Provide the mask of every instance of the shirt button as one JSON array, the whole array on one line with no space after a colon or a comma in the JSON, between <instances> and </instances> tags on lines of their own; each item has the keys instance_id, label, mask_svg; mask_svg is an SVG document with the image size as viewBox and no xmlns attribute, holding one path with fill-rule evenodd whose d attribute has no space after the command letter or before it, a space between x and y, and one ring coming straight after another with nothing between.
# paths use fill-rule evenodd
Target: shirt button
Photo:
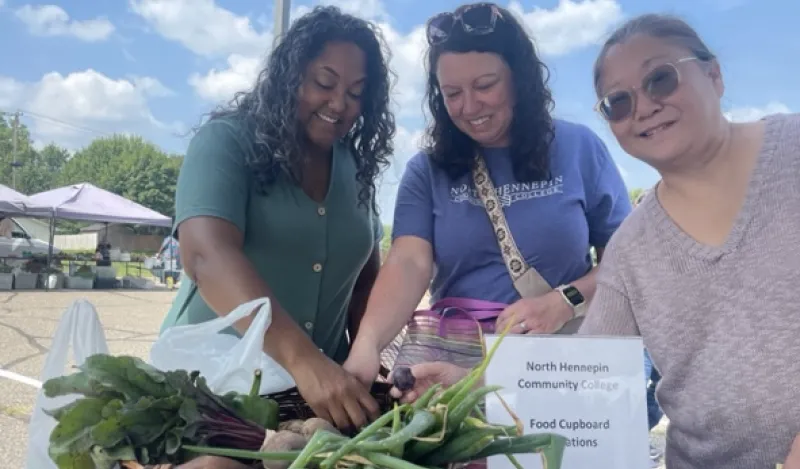
<instances>
[{"instance_id":1,"label":"shirt button","mask_svg":"<svg viewBox=\"0 0 800 469\"><path fill-rule=\"evenodd\" d=\"M326 210L325 207L319 207L317 211L320 216L324 216L326 214Z\"/></svg>"},{"instance_id":2,"label":"shirt button","mask_svg":"<svg viewBox=\"0 0 800 469\"><path fill-rule=\"evenodd\" d=\"M313 271L319 273L317 272L321 272L322 268L322 265L319 263L317 263L313 265Z\"/></svg>"},{"instance_id":3,"label":"shirt button","mask_svg":"<svg viewBox=\"0 0 800 469\"><path fill-rule=\"evenodd\" d=\"M313 323L311 322L306 322L304 325L307 330L311 330L313 327Z\"/></svg>"}]
</instances>

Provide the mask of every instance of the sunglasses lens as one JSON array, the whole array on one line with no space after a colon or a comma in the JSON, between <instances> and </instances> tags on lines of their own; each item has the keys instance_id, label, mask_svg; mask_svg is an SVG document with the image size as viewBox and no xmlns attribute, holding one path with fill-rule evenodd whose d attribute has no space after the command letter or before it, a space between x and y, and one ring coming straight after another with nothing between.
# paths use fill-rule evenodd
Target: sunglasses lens
<instances>
[{"instance_id":1,"label":"sunglasses lens","mask_svg":"<svg viewBox=\"0 0 800 469\"><path fill-rule=\"evenodd\" d=\"M461 14L461 19L467 31L475 33L489 33L493 31L493 25L495 12L493 7L490 5L483 4L469 7L460 12Z\"/></svg>"},{"instance_id":2,"label":"sunglasses lens","mask_svg":"<svg viewBox=\"0 0 800 469\"><path fill-rule=\"evenodd\" d=\"M633 99L630 93L626 91L618 91L607 96L599 103L599 110L608 121L615 122L620 121L628 117L631 113L633 109Z\"/></svg>"},{"instance_id":3,"label":"sunglasses lens","mask_svg":"<svg viewBox=\"0 0 800 469\"><path fill-rule=\"evenodd\" d=\"M643 88L652 99L663 99L668 97L676 91L679 85L679 78L677 70L673 66L667 65L662 65L653 70L645 79L643 84Z\"/></svg>"},{"instance_id":4,"label":"sunglasses lens","mask_svg":"<svg viewBox=\"0 0 800 469\"><path fill-rule=\"evenodd\" d=\"M446 40L452 30L454 22L453 14L448 13L441 14L431 19L428 24L427 29L427 36L429 43L436 44Z\"/></svg>"}]
</instances>

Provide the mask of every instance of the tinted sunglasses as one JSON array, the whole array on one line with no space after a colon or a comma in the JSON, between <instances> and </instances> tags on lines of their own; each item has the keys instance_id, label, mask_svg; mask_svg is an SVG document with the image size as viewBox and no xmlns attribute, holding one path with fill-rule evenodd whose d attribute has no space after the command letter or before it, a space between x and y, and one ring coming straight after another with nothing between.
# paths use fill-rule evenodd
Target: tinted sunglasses
<instances>
[{"instance_id":1,"label":"tinted sunglasses","mask_svg":"<svg viewBox=\"0 0 800 469\"><path fill-rule=\"evenodd\" d=\"M430 45L441 44L447 40L455 27L460 24L464 32L471 35L486 35L494 32L497 20L502 18L502 14L495 5L488 3L479 3L460 8L453 12L447 12L436 15L428 21L426 29L427 40Z\"/></svg>"},{"instance_id":2,"label":"tinted sunglasses","mask_svg":"<svg viewBox=\"0 0 800 469\"><path fill-rule=\"evenodd\" d=\"M674 62L657 66L644 77L640 86L625 90L614 91L601 98L595 106L595 110L603 116L608 122L618 122L628 118L633 114L636 107L636 90L641 89L650 100L660 101L672 95L678 89L681 82L681 76L677 65L686 62L699 59L695 57L685 57Z\"/></svg>"}]
</instances>

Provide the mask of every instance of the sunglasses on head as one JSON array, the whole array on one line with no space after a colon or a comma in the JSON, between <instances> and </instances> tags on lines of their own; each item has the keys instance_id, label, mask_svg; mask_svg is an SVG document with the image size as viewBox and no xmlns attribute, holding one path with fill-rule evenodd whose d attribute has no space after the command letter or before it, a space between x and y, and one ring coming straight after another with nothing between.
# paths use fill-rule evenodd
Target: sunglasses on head
<instances>
[{"instance_id":1,"label":"sunglasses on head","mask_svg":"<svg viewBox=\"0 0 800 469\"><path fill-rule=\"evenodd\" d=\"M595 106L595 110L601 114L608 122L618 122L628 118L635 112L637 91L640 88L650 100L659 101L669 97L678 89L681 81L681 76L677 65L686 62L699 59L695 57L686 57L673 62L660 65L656 67L645 76L640 86L625 90L614 91L601 98Z\"/></svg>"},{"instance_id":2,"label":"sunglasses on head","mask_svg":"<svg viewBox=\"0 0 800 469\"><path fill-rule=\"evenodd\" d=\"M496 23L498 19L502 19L502 15L498 8L494 5L489 3L479 3L460 8L453 12L447 12L436 15L428 21L426 32L428 43L431 45L441 44L447 40L457 24L460 24L464 32L471 35L486 35L494 32Z\"/></svg>"}]
</instances>

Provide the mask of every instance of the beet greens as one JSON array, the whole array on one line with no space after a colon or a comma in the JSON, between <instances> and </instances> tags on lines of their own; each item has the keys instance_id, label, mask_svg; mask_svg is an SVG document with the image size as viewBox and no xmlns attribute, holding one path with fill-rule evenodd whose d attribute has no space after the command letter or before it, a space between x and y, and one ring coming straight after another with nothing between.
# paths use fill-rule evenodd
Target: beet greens
<instances>
[{"instance_id":1,"label":"beet greens","mask_svg":"<svg viewBox=\"0 0 800 469\"><path fill-rule=\"evenodd\" d=\"M83 397L63 407L47 411L58 423L50 436L49 455L60 469L112 469L119 460L135 460L142 464L182 463L185 457L182 447L186 445L206 445L258 450L264 441L267 429L276 429L278 424L278 404L274 401L257 397L261 376L257 371L251 395L232 393L220 396L213 393L198 372L175 371L163 372L135 357L98 354L89 357L76 373L48 380L42 387L47 398L79 394Z\"/></svg>"}]
</instances>

